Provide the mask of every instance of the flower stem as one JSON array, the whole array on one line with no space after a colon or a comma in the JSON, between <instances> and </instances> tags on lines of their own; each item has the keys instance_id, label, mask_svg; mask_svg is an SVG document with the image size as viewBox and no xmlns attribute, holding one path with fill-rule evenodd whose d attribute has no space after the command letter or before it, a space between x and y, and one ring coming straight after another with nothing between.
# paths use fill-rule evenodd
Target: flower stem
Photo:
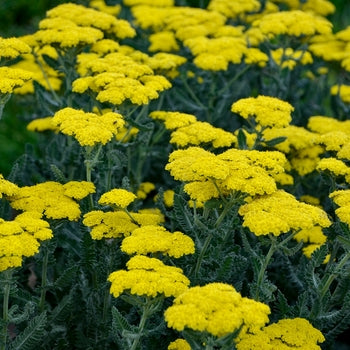
<instances>
[{"instance_id":1,"label":"flower stem","mask_svg":"<svg viewBox=\"0 0 350 350\"><path fill-rule=\"evenodd\" d=\"M7 342L8 329L7 328L8 326L9 316L8 312L9 308L9 299L11 287L11 283L12 271L11 269L4 271L5 281L5 283L3 291L3 324L0 348L0 350L6 350L7 348L6 344Z\"/></svg>"},{"instance_id":2,"label":"flower stem","mask_svg":"<svg viewBox=\"0 0 350 350\"><path fill-rule=\"evenodd\" d=\"M194 273L194 277L197 278L202 262L205 254L213 237L213 236L210 232L207 237L201 250L196 263Z\"/></svg>"},{"instance_id":3,"label":"flower stem","mask_svg":"<svg viewBox=\"0 0 350 350\"><path fill-rule=\"evenodd\" d=\"M45 305L46 296L47 278L48 263L49 257L49 251L48 247L44 247L44 257L42 267L42 275L41 290L41 294L39 304L39 309L41 312L44 311Z\"/></svg>"}]
</instances>

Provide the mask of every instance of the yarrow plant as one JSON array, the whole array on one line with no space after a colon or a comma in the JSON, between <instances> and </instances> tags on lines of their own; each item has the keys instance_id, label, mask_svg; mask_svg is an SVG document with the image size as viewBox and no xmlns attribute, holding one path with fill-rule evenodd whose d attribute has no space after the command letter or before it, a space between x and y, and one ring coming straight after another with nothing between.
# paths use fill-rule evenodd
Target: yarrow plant
<instances>
[{"instance_id":1,"label":"yarrow plant","mask_svg":"<svg viewBox=\"0 0 350 350\"><path fill-rule=\"evenodd\" d=\"M350 188L349 59L350 27L335 31L330 18L337 8L328 0L213 0L205 1L141 0L105 1L68 1L48 10L31 34L0 39L0 124L14 117L35 136L8 174L0 174L0 349L132 349L207 350L337 349L344 345L342 334L350 327Z\"/></svg>"}]
</instances>

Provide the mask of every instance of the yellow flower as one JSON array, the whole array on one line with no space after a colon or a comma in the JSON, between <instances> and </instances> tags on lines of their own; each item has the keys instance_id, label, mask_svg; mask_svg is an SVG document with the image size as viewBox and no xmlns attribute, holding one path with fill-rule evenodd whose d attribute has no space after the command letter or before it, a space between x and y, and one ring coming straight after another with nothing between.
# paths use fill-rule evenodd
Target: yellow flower
<instances>
[{"instance_id":1,"label":"yellow flower","mask_svg":"<svg viewBox=\"0 0 350 350\"><path fill-rule=\"evenodd\" d=\"M69 182L64 185L52 181L49 181L32 186L28 186L20 187L16 193L8 197L11 207L18 210L33 211L41 213L48 218L57 219L61 219L66 218L70 220L78 220L81 213L79 206L73 199L74 198L81 199L91 193L95 192L94 186L88 182L82 182L82 183L75 181Z\"/></svg>"},{"instance_id":2,"label":"yellow flower","mask_svg":"<svg viewBox=\"0 0 350 350\"><path fill-rule=\"evenodd\" d=\"M146 5L150 5L156 7L170 7L174 6L174 0L123 0L123 4L126 6L132 7L133 6Z\"/></svg>"},{"instance_id":3,"label":"yellow flower","mask_svg":"<svg viewBox=\"0 0 350 350\"><path fill-rule=\"evenodd\" d=\"M260 67L265 67L267 62L269 61L269 59L268 55L267 55L259 49L257 48L247 48L247 49L244 54L244 62L247 64L256 64Z\"/></svg>"},{"instance_id":4,"label":"yellow flower","mask_svg":"<svg viewBox=\"0 0 350 350\"><path fill-rule=\"evenodd\" d=\"M25 43L25 42L18 38L13 37L11 38L4 38L0 37L0 60L1 58L2 57L12 59L24 54L31 52L31 50L30 46Z\"/></svg>"},{"instance_id":5,"label":"yellow flower","mask_svg":"<svg viewBox=\"0 0 350 350\"><path fill-rule=\"evenodd\" d=\"M220 337L238 330L243 326L247 329L253 329L263 327L268 321L268 316L270 313L270 308L265 304L243 297L230 285L222 283L211 283L204 286L198 286L190 288L176 298L171 306L166 310L164 314L168 327L172 328L178 331L182 331L187 328L201 332L207 332L215 336Z\"/></svg>"},{"instance_id":6,"label":"yellow flower","mask_svg":"<svg viewBox=\"0 0 350 350\"><path fill-rule=\"evenodd\" d=\"M331 173L336 176L344 176L346 181L349 182L350 180L350 167L349 167L342 161L332 157L330 158L324 158L319 161L316 168L319 171L327 171Z\"/></svg>"},{"instance_id":7,"label":"yellow flower","mask_svg":"<svg viewBox=\"0 0 350 350\"><path fill-rule=\"evenodd\" d=\"M184 255L193 254L195 249L193 240L189 236L185 235L181 232L177 231L173 233L168 232L164 227L152 225L147 225L133 230L130 236L125 237L121 245L121 250L130 255L135 254L146 255L150 253L161 253L173 257L178 258Z\"/></svg>"},{"instance_id":8,"label":"yellow flower","mask_svg":"<svg viewBox=\"0 0 350 350\"><path fill-rule=\"evenodd\" d=\"M299 50L295 51L291 48L278 48L278 49L271 51L271 55L274 61L282 68L289 68L287 69L293 70L297 64L299 64L304 65L313 63L313 59L309 51L303 51Z\"/></svg>"},{"instance_id":9,"label":"yellow flower","mask_svg":"<svg viewBox=\"0 0 350 350\"><path fill-rule=\"evenodd\" d=\"M191 347L187 341L183 339L177 339L169 344L167 349L170 350L191 350Z\"/></svg>"},{"instance_id":10,"label":"yellow flower","mask_svg":"<svg viewBox=\"0 0 350 350\"><path fill-rule=\"evenodd\" d=\"M110 291L113 296L117 297L124 292L128 292L135 295L144 296L155 297L160 294L166 297L177 296L184 292L187 289L190 282L183 273L182 269L176 267L164 265L162 261L157 259L139 255L131 258L127 263L128 270L121 270L113 272L109 275L108 280L111 284Z\"/></svg>"},{"instance_id":11,"label":"yellow flower","mask_svg":"<svg viewBox=\"0 0 350 350\"><path fill-rule=\"evenodd\" d=\"M115 206L118 208L125 208L137 198L137 196L133 193L124 189L112 189L112 190L103 194L99 200L98 203L102 205L108 205Z\"/></svg>"},{"instance_id":12,"label":"yellow flower","mask_svg":"<svg viewBox=\"0 0 350 350\"><path fill-rule=\"evenodd\" d=\"M124 121L122 116L118 113L110 112L100 115L93 113L86 113L82 110L78 110L68 107L67 107L55 113L52 119L52 124L58 127L63 134L75 137L81 146L93 146L99 143L104 145L112 139L117 133L119 128L124 127Z\"/></svg>"},{"instance_id":13,"label":"yellow flower","mask_svg":"<svg viewBox=\"0 0 350 350\"><path fill-rule=\"evenodd\" d=\"M149 51L152 52L160 51L167 52L178 51L180 48L176 40L176 38L173 32L171 31L161 31L156 33L149 36L149 40L151 44L149 47Z\"/></svg>"},{"instance_id":14,"label":"yellow flower","mask_svg":"<svg viewBox=\"0 0 350 350\"><path fill-rule=\"evenodd\" d=\"M138 199L146 199L148 194L155 189L155 185L153 183L149 182L144 182L142 183L141 183L138 189L136 194Z\"/></svg>"},{"instance_id":15,"label":"yellow flower","mask_svg":"<svg viewBox=\"0 0 350 350\"><path fill-rule=\"evenodd\" d=\"M292 195L282 190L279 190L271 194L255 198L250 202L241 206L238 213L243 216L243 226L249 228L256 236L272 234L276 236L289 231L297 231L301 229L311 229L315 226L328 227L331 223L327 216L326 212L319 208L305 203L300 202Z\"/></svg>"},{"instance_id":16,"label":"yellow flower","mask_svg":"<svg viewBox=\"0 0 350 350\"><path fill-rule=\"evenodd\" d=\"M121 9L121 5L119 4L111 6L106 5L105 1L103 0L90 0L89 6L100 11L111 15L116 16L120 13Z\"/></svg>"},{"instance_id":17,"label":"yellow flower","mask_svg":"<svg viewBox=\"0 0 350 350\"><path fill-rule=\"evenodd\" d=\"M9 196L9 197L13 196L19 191L19 187L15 184L5 179L1 173L0 175L0 198L2 198L2 195Z\"/></svg>"},{"instance_id":18,"label":"yellow flower","mask_svg":"<svg viewBox=\"0 0 350 350\"><path fill-rule=\"evenodd\" d=\"M41 214L36 212L26 212L16 216L16 218L12 221L6 221L0 218L0 271L3 271L9 268L21 266L23 257L27 257L35 255L38 251L40 245L39 240L42 241L52 238L52 232L47 221L41 220Z\"/></svg>"},{"instance_id":19,"label":"yellow flower","mask_svg":"<svg viewBox=\"0 0 350 350\"><path fill-rule=\"evenodd\" d=\"M217 11L229 18L237 19L241 15L245 13L254 12L259 11L261 6L260 2L257 0L240 0L236 1L224 0L211 0L208 5L208 9L213 11Z\"/></svg>"},{"instance_id":20,"label":"yellow flower","mask_svg":"<svg viewBox=\"0 0 350 350\"><path fill-rule=\"evenodd\" d=\"M59 127L55 126L52 122L52 117L47 117L43 118L39 118L32 121L27 125L27 130L32 131L42 132L47 131L53 131L56 133L60 132L59 131Z\"/></svg>"},{"instance_id":21,"label":"yellow flower","mask_svg":"<svg viewBox=\"0 0 350 350\"><path fill-rule=\"evenodd\" d=\"M237 141L237 137L232 133L219 128L213 126L207 122L196 121L186 126L179 127L171 133L170 143L173 143L181 147L192 145L194 146L202 144L211 143L214 148L226 147L230 146Z\"/></svg>"},{"instance_id":22,"label":"yellow flower","mask_svg":"<svg viewBox=\"0 0 350 350\"><path fill-rule=\"evenodd\" d=\"M0 67L0 94L10 94L14 92L14 89L22 86L28 81L33 78L32 77L32 73L28 71L21 69L12 68L6 67Z\"/></svg>"},{"instance_id":23,"label":"yellow flower","mask_svg":"<svg viewBox=\"0 0 350 350\"><path fill-rule=\"evenodd\" d=\"M240 115L245 119L253 117L260 126L265 127L284 127L288 126L292 118L290 113L295 109L289 103L274 97L260 95L254 99L254 97L244 98L239 100L232 104L231 111Z\"/></svg>"},{"instance_id":24,"label":"yellow flower","mask_svg":"<svg viewBox=\"0 0 350 350\"><path fill-rule=\"evenodd\" d=\"M173 111L152 111L149 115L152 119L156 120L160 120L164 122L166 129L171 130L175 129L195 123L197 120L195 116L191 114L184 113Z\"/></svg>"},{"instance_id":25,"label":"yellow flower","mask_svg":"<svg viewBox=\"0 0 350 350\"><path fill-rule=\"evenodd\" d=\"M307 127L312 131L316 133L323 134L334 131L341 131L347 134L350 134L350 120L341 121L334 118L329 117L325 116L311 116L308 121L308 123Z\"/></svg>"},{"instance_id":26,"label":"yellow flower","mask_svg":"<svg viewBox=\"0 0 350 350\"><path fill-rule=\"evenodd\" d=\"M301 318L295 318L293 319L284 319L280 320L276 323L271 324L252 334L247 333L237 342L236 346L238 350L262 350L285 349L285 350L292 349L322 349L318 344L324 342L325 338L321 332L312 326L308 320Z\"/></svg>"},{"instance_id":27,"label":"yellow flower","mask_svg":"<svg viewBox=\"0 0 350 350\"><path fill-rule=\"evenodd\" d=\"M326 19L315 15L311 13L298 10L293 10L291 11L280 11L276 13L267 14L261 18L253 22L253 26L259 28L264 34L268 34L270 38L279 35L287 35L299 37L303 35L310 36L317 34L327 34L332 32L332 23Z\"/></svg>"},{"instance_id":28,"label":"yellow flower","mask_svg":"<svg viewBox=\"0 0 350 350\"><path fill-rule=\"evenodd\" d=\"M342 101L346 103L350 103L350 86L342 84L343 85L334 85L332 86L330 91L331 93L331 95L339 95Z\"/></svg>"}]
</instances>

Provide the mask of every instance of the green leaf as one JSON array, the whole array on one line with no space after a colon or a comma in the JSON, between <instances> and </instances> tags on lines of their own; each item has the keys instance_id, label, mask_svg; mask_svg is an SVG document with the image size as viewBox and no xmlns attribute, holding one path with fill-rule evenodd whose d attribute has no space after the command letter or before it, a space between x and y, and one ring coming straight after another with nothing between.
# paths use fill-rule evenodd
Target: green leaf
<instances>
[{"instance_id":1,"label":"green leaf","mask_svg":"<svg viewBox=\"0 0 350 350\"><path fill-rule=\"evenodd\" d=\"M112 309L112 332L117 332L121 334L122 332L127 331L134 333L137 333L137 327L130 325L126 318L123 316L115 306L113 306Z\"/></svg>"},{"instance_id":2,"label":"green leaf","mask_svg":"<svg viewBox=\"0 0 350 350\"><path fill-rule=\"evenodd\" d=\"M238 141L238 148L241 149L247 149L247 143L246 136L242 128L241 127L238 131L237 139Z\"/></svg>"},{"instance_id":3,"label":"green leaf","mask_svg":"<svg viewBox=\"0 0 350 350\"><path fill-rule=\"evenodd\" d=\"M28 326L26 327L24 331L17 336L11 345L11 350L25 350L40 349L40 344L46 333L45 328L47 321L46 311L40 315L37 316L30 321Z\"/></svg>"},{"instance_id":4,"label":"green leaf","mask_svg":"<svg viewBox=\"0 0 350 350\"><path fill-rule=\"evenodd\" d=\"M41 56L44 60L46 64L55 70L59 70L59 65L58 61L51 57L45 54L42 54Z\"/></svg>"},{"instance_id":5,"label":"green leaf","mask_svg":"<svg viewBox=\"0 0 350 350\"><path fill-rule=\"evenodd\" d=\"M179 223L183 230L188 231L192 231L193 229L193 220L191 212L188 210L187 203L184 198L180 195L175 193L174 196L174 211L175 217L178 223Z\"/></svg>"},{"instance_id":6,"label":"green leaf","mask_svg":"<svg viewBox=\"0 0 350 350\"><path fill-rule=\"evenodd\" d=\"M70 286L74 283L77 274L78 268L77 264L69 267L65 270L63 272L60 276L55 282L54 284L55 288L62 289L66 288Z\"/></svg>"},{"instance_id":7,"label":"green leaf","mask_svg":"<svg viewBox=\"0 0 350 350\"><path fill-rule=\"evenodd\" d=\"M270 140L266 141L266 140L264 141L267 147L272 147L283 142L288 138L286 137L277 137L275 138L274 138Z\"/></svg>"}]
</instances>

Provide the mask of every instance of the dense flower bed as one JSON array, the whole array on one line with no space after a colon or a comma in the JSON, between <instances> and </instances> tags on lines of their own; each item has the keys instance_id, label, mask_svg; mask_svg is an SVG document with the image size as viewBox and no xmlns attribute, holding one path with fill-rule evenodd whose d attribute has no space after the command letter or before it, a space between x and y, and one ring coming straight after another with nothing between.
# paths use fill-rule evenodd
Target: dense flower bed
<instances>
[{"instance_id":1,"label":"dense flower bed","mask_svg":"<svg viewBox=\"0 0 350 350\"><path fill-rule=\"evenodd\" d=\"M350 125L348 120L350 97L350 27L335 32L328 18L337 8L328 0L210 0L205 8L178 5L172 0L124 0L120 3L91 0L85 4L65 3L48 10L34 34L0 39L0 119L10 98L26 107L27 130L37 134L38 142L14 163L9 176L0 175L0 278L2 306L0 349L239 349L333 349L338 336L350 326Z\"/></svg>"}]
</instances>

